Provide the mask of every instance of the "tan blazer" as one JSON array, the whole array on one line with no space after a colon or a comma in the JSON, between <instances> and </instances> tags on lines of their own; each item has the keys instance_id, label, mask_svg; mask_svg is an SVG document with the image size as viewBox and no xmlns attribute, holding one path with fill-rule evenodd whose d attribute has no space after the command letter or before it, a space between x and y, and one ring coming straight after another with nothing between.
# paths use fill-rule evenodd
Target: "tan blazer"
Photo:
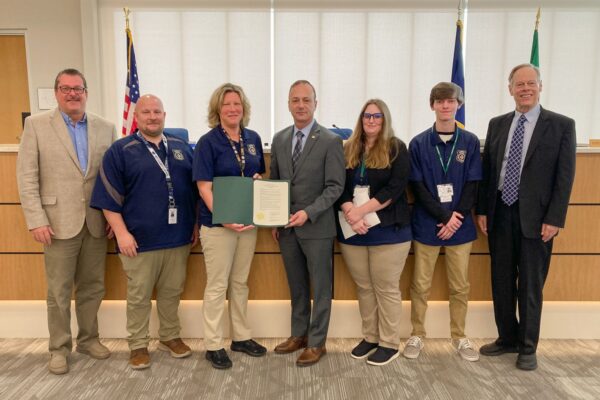
<instances>
[{"instance_id":1,"label":"tan blazer","mask_svg":"<svg viewBox=\"0 0 600 400\"><path fill-rule=\"evenodd\" d=\"M105 221L101 212L88 206L103 155L116 137L116 132L113 124L91 113L87 112L88 136L88 167L85 174L81 171L75 149L62 115L56 109L27 117L17 159L17 179L21 202L28 229L49 225L53 230L57 239L68 239L78 235L85 221L91 234L95 237L105 236Z\"/></svg>"}]
</instances>

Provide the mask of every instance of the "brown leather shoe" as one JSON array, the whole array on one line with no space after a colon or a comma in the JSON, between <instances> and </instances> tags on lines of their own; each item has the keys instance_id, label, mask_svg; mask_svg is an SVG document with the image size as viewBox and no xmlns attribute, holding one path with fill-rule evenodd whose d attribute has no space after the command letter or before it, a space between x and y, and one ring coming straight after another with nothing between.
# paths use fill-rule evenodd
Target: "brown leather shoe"
<instances>
[{"instance_id":1,"label":"brown leather shoe","mask_svg":"<svg viewBox=\"0 0 600 400\"><path fill-rule=\"evenodd\" d=\"M315 364L320 360L322 356L326 354L326 350L325 345L321 347L309 347L304 350L296 361L296 365L301 367L305 366L309 366Z\"/></svg>"},{"instance_id":2,"label":"brown leather shoe","mask_svg":"<svg viewBox=\"0 0 600 400\"><path fill-rule=\"evenodd\" d=\"M307 346L307 336L298 337L294 336L290 336L289 338L275 347L274 352L280 354L285 354L294 352L298 350Z\"/></svg>"},{"instance_id":3,"label":"brown leather shoe","mask_svg":"<svg viewBox=\"0 0 600 400\"><path fill-rule=\"evenodd\" d=\"M175 358L183 358L187 357L191 355L191 351L190 347L185 344L180 338L176 338L168 341L160 341L158 346L158 350L170 352L171 356Z\"/></svg>"},{"instance_id":4,"label":"brown leather shoe","mask_svg":"<svg viewBox=\"0 0 600 400\"><path fill-rule=\"evenodd\" d=\"M150 367L150 359L149 354L147 348L138 348L140 349L135 349L131 351L130 355L129 364L132 369L138 370L145 369Z\"/></svg>"}]
</instances>

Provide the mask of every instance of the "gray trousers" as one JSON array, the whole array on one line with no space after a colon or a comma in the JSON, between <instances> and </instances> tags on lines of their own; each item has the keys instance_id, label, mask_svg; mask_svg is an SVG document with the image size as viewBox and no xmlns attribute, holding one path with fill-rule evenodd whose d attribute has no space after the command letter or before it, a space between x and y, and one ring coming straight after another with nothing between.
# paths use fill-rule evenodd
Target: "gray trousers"
<instances>
[{"instance_id":1,"label":"gray trousers","mask_svg":"<svg viewBox=\"0 0 600 400\"><path fill-rule=\"evenodd\" d=\"M332 288L332 260L333 238L317 239L301 239L297 237L294 229L280 229L279 234L279 243L286 271L291 297L292 314L291 319L291 332L293 336L308 336L308 347L319 347L325 345L331 312ZM311 311L310 294L312 285L314 303Z\"/></svg>"}]
</instances>

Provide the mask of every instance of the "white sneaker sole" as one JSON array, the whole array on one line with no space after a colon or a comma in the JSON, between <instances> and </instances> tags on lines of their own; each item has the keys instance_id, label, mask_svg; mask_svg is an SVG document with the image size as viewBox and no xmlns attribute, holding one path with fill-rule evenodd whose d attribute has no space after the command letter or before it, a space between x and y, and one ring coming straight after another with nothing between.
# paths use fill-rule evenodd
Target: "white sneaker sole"
<instances>
[{"instance_id":1,"label":"white sneaker sole","mask_svg":"<svg viewBox=\"0 0 600 400\"><path fill-rule=\"evenodd\" d=\"M459 353L458 354L462 359L466 361L473 362L479 361L479 357L478 355L471 357L465 356Z\"/></svg>"},{"instance_id":2,"label":"white sneaker sole","mask_svg":"<svg viewBox=\"0 0 600 400\"><path fill-rule=\"evenodd\" d=\"M350 354L351 357L358 360L364 359L366 358L377 350L377 347L375 347L368 352L362 356L357 356L351 353Z\"/></svg>"},{"instance_id":3,"label":"white sneaker sole","mask_svg":"<svg viewBox=\"0 0 600 400\"><path fill-rule=\"evenodd\" d=\"M367 364L378 366L382 366L387 364L399 357L400 352L398 351L391 357L387 360L383 362L376 362L369 360L367 360Z\"/></svg>"},{"instance_id":4,"label":"white sneaker sole","mask_svg":"<svg viewBox=\"0 0 600 400\"><path fill-rule=\"evenodd\" d=\"M415 354L408 354L405 352L402 353L405 358L410 359L417 359L420 355L420 351L421 353L422 348Z\"/></svg>"}]
</instances>

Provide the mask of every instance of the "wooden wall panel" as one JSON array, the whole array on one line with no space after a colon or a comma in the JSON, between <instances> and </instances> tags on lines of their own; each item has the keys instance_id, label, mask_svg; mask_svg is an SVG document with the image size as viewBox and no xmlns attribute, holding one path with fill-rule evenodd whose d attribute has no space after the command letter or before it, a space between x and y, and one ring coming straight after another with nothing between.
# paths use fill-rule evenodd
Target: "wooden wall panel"
<instances>
[{"instance_id":1,"label":"wooden wall panel","mask_svg":"<svg viewBox=\"0 0 600 400\"><path fill-rule=\"evenodd\" d=\"M0 203L19 203L20 201L17 187L16 176L16 163L17 153L0 153Z\"/></svg>"},{"instance_id":2,"label":"wooden wall panel","mask_svg":"<svg viewBox=\"0 0 600 400\"><path fill-rule=\"evenodd\" d=\"M554 240L553 253L600 253L600 205L573 205L569 207L565 227Z\"/></svg>"},{"instance_id":3,"label":"wooden wall panel","mask_svg":"<svg viewBox=\"0 0 600 400\"><path fill-rule=\"evenodd\" d=\"M0 238L0 252L23 253L34 252L43 253L43 245L33 240L31 235L27 228L24 216L20 205L16 204L10 205L0 205Z\"/></svg>"},{"instance_id":4,"label":"wooden wall panel","mask_svg":"<svg viewBox=\"0 0 600 400\"><path fill-rule=\"evenodd\" d=\"M0 254L0 300L45 300L47 290L44 266L44 259L42 254Z\"/></svg>"},{"instance_id":5,"label":"wooden wall panel","mask_svg":"<svg viewBox=\"0 0 600 400\"><path fill-rule=\"evenodd\" d=\"M252 300L285 300L290 299L290 295L288 286L286 273L281 256L278 254L258 254L254 256L248 282L250 290L249 298Z\"/></svg>"},{"instance_id":6,"label":"wooden wall panel","mask_svg":"<svg viewBox=\"0 0 600 400\"><path fill-rule=\"evenodd\" d=\"M577 156L576 173L573 190L570 199L570 203L600 204L600 188L598 175L598 171L600 171L600 154L587 153L579 153Z\"/></svg>"},{"instance_id":7,"label":"wooden wall panel","mask_svg":"<svg viewBox=\"0 0 600 400\"><path fill-rule=\"evenodd\" d=\"M553 255L546 283L544 289L544 301L600 301L600 255Z\"/></svg>"},{"instance_id":8,"label":"wooden wall panel","mask_svg":"<svg viewBox=\"0 0 600 400\"><path fill-rule=\"evenodd\" d=\"M0 76L3 76L0 80L0 113L0 143L5 144L14 144L19 143L19 139L22 132L22 112L30 112L28 73L26 56L25 35L0 35Z\"/></svg>"}]
</instances>

